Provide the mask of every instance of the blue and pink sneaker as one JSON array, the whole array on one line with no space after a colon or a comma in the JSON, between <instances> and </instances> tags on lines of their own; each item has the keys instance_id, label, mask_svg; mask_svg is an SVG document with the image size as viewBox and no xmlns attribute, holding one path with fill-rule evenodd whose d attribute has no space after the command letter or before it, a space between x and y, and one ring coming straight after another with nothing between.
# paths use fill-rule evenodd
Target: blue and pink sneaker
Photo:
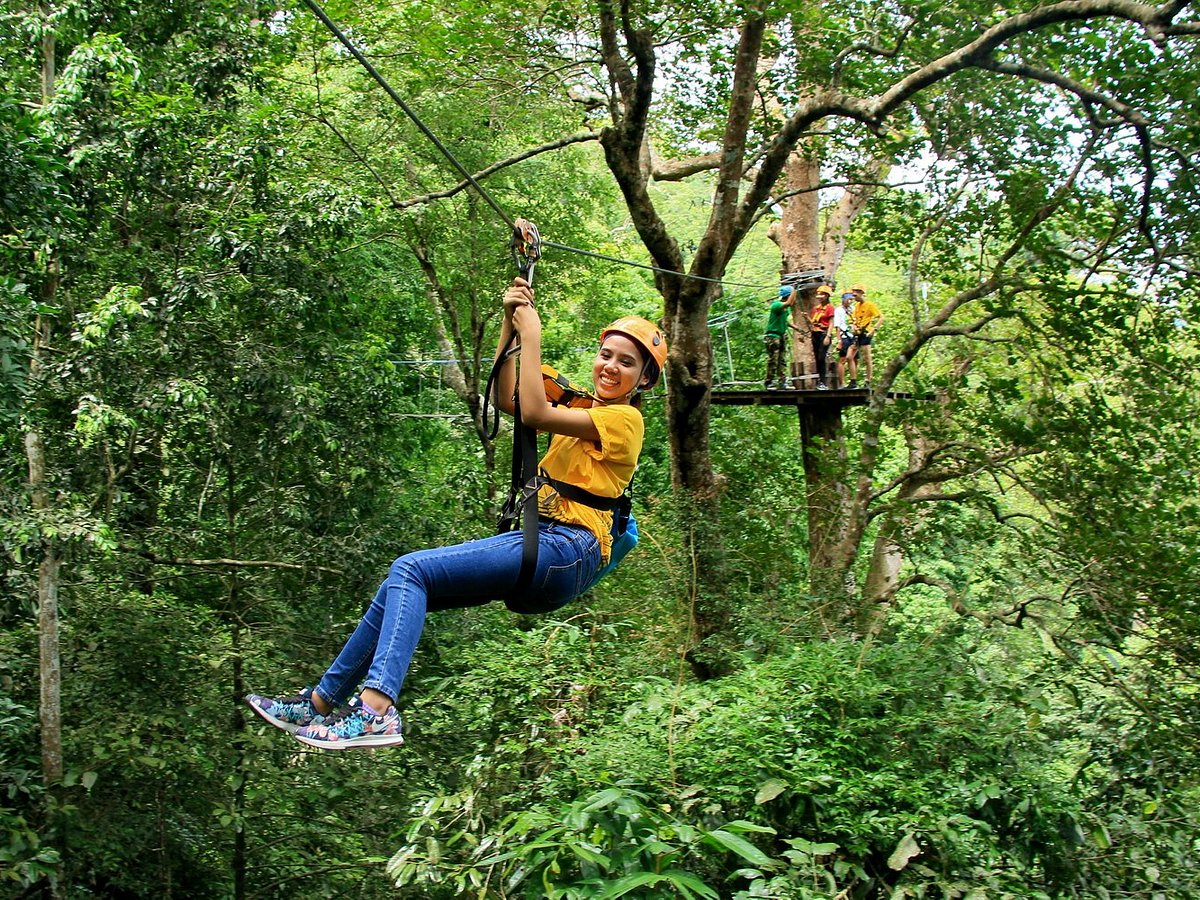
<instances>
[{"instance_id":1,"label":"blue and pink sneaker","mask_svg":"<svg viewBox=\"0 0 1200 900\"><path fill-rule=\"evenodd\" d=\"M293 732L296 739L310 746L330 750L395 746L404 743L401 731L401 718L395 707L391 706L381 714L362 703L356 696L346 709L326 719L321 723L314 723Z\"/></svg>"},{"instance_id":2,"label":"blue and pink sneaker","mask_svg":"<svg viewBox=\"0 0 1200 900\"><path fill-rule=\"evenodd\" d=\"M272 698L254 694L247 694L244 698L254 712L274 726L292 733L303 727L322 724L333 715L325 716L319 713L312 702L312 688L304 688L297 695L283 698Z\"/></svg>"}]
</instances>

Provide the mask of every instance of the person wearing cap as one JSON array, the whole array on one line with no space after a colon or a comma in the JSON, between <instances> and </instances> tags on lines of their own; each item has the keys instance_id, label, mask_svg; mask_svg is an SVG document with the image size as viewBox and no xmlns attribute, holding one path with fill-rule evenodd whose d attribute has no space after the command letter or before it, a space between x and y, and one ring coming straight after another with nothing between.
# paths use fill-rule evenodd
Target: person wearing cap
<instances>
[{"instance_id":1,"label":"person wearing cap","mask_svg":"<svg viewBox=\"0 0 1200 900\"><path fill-rule=\"evenodd\" d=\"M767 357L766 372L764 380L764 388L769 389L777 387L784 390L787 386L786 351L786 342L789 326L789 310L793 305L797 296L796 287L789 285L781 285L777 297L773 298L769 308L766 326L763 339Z\"/></svg>"},{"instance_id":2,"label":"person wearing cap","mask_svg":"<svg viewBox=\"0 0 1200 900\"><path fill-rule=\"evenodd\" d=\"M809 323L812 349L817 368L819 390L828 390L827 377L827 361L828 333L836 311L830 301L832 290L831 285L822 285L816 289L811 307L807 314Z\"/></svg>"},{"instance_id":3,"label":"person wearing cap","mask_svg":"<svg viewBox=\"0 0 1200 900\"><path fill-rule=\"evenodd\" d=\"M519 529L460 544L417 551L396 559L351 636L317 683L289 697L275 698L250 693L245 699L256 714L310 746L333 750L390 746L402 743L400 716L395 705L429 612L481 605L510 593L521 569L524 537ZM665 338L656 324L635 315L620 318L602 332L592 367L594 395L590 407L553 406L546 396L541 368L541 323L530 286L518 277L503 296L504 313L497 353L498 406L512 415L516 396L524 424L553 436L539 468L550 480L605 498L619 498L632 478L645 435L639 397L657 382L668 354ZM518 598L505 599L506 605L518 612L548 612L560 608L584 590L610 554L612 513L560 495L553 484L544 484L538 494L538 555L531 587ZM519 372L515 360L503 353L514 330L519 338Z\"/></svg>"},{"instance_id":4,"label":"person wearing cap","mask_svg":"<svg viewBox=\"0 0 1200 900\"><path fill-rule=\"evenodd\" d=\"M880 308L866 297L866 286L860 283L852 286L851 290L854 294L856 300L851 317L851 322L855 336L855 346L852 365L852 379L856 377L857 361L860 356L865 364L865 384L869 388L873 380L873 367L871 346L874 335L885 319Z\"/></svg>"},{"instance_id":5,"label":"person wearing cap","mask_svg":"<svg viewBox=\"0 0 1200 900\"><path fill-rule=\"evenodd\" d=\"M851 380L849 387L857 387L857 371L854 353L856 346L851 318L853 307L854 293L847 291L841 295L840 303L834 312L833 327L826 336L826 347L830 345L832 338L836 335L838 339L838 360L836 364L836 387L846 386L846 369L848 361L851 372Z\"/></svg>"}]
</instances>

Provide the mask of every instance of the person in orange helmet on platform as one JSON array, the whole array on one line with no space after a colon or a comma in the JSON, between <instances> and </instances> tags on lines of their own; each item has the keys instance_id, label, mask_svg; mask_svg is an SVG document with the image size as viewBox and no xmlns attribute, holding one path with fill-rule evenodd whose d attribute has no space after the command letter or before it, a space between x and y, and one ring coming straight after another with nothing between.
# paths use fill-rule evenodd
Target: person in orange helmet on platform
<instances>
[{"instance_id":1,"label":"person in orange helmet on platform","mask_svg":"<svg viewBox=\"0 0 1200 900\"><path fill-rule=\"evenodd\" d=\"M602 332L592 367L593 394L590 407L555 406L547 399L541 367L541 323L530 286L520 277L507 289L497 355L498 405L511 415L518 397L523 424L553 435L539 466L547 480L538 493L537 561L530 588L518 597L509 596L522 568L524 534L518 529L451 546L416 551L397 558L351 636L315 686L281 699L251 693L245 698L256 715L308 745L331 750L392 746L402 743L401 721L395 705L429 612L481 605L506 596L506 605L521 613L554 611L578 596L610 556L612 513L581 502L587 494L605 498L619 498L632 478L645 434L639 397L657 382L668 355L665 338L656 324L634 315L620 318ZM519 373L514 358L502 355L514 330L519 337Z\"/></svg>"},{"instance_id":2,"label":"person in orange helmet on platform","mask_svg":"<svg viewBox=\"0 0 1200 900\"><path fill-rule=\"evenodd\" d=\"M828 335L836 311L830 300L833 288L829 285L822 285L815 290L811 308L806 315L810 324L811 344L817 368L818 382L817 389L824 390L828 389L827 376L827 361Z\"/></svg>"}]
</instances>

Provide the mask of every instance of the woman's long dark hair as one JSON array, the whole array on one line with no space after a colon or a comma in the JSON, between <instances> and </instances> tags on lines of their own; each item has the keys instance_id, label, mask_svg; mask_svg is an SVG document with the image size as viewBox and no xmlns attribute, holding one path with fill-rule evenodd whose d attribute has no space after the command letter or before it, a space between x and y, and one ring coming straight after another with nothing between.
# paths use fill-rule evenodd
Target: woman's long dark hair
<instances>
[{"instance_id":1,"label":"woman's long dark hair","mask_svg":"<svg viewBox=\"0 0 1200 900\"><path fill-rule=\"evenodd\" d=\"M647 379L650 385L656 384L660 373L657 363L652 359L647 359L647 351L637 343L637 348L643 359L643 369L639 381L639 386L643 379ZM635 389L628 403L635 408L640 410L643 402L643 392L640 387Z\"/></svg>"}]
</instances>

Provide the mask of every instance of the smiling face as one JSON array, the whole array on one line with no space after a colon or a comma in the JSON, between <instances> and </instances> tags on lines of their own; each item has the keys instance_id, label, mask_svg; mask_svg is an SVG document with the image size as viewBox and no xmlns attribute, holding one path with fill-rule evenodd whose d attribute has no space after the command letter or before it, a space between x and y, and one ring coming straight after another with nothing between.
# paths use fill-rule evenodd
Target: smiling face
<instances>
[{"instance_id":1,"label":"smiling face","mask_svg":"<svg viewBox=\"0 0 1200 900\"><path fill-rule=\"evenodd\" d=\"M604 340L595 358L592 375L597 397L606 402L626 402L641 380L644 363L639 347L633 340L619 333L612 333Z\"/></svg>"}]
</instances>

